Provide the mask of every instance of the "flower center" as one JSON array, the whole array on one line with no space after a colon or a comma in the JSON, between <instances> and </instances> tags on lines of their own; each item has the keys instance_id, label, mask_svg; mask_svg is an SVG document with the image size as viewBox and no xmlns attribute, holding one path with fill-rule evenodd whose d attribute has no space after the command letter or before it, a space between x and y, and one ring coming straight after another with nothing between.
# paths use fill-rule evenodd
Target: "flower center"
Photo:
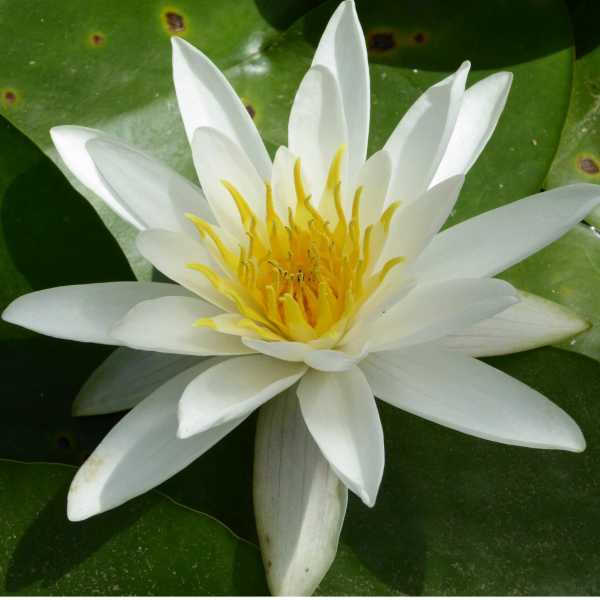
<instances>
[{"instance_id":1,"label":"flower center","mask_svg":"<svg viewBox=\"0 0 600 600\"><path fill-rule=\"evenodd\" d=\"M235 203L248 240L235 251L226 245L213 226L194 215L189 215L216 261L222 266L224 274L219 274L207 265L192 263L187 266L202 273L215 288L235 303L240 313L226 318L200 319L195 325L211 327L229 333L246 334L268 340L290 340L306 342L326 337L326 346L331 346L343 336L361 307L379 286L392 268L402 262L402 257L393 258L379 266L379 258L387 237L390 221L399 204L392 204L376 223L363 228L360 222L360 210L363 188L358 186L353 198L351 219L346 218L342 203L340 173L344 147L340 147L333 159L319 210L314 207L303 186L300 158L294 164L295 208L289 208L285 220L275 212L271 185L265 185L265 219L259 219L240 192L230 182L222 181ZM324 214L334 215L334 224L325 218Z\"/></svg>"}]
</instances>

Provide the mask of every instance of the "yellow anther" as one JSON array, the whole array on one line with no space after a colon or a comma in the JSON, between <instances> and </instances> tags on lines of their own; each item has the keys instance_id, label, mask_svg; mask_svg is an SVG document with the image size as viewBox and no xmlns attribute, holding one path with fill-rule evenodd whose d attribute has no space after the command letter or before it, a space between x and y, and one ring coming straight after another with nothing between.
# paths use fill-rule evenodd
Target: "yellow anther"
<instances>
[{"instance_id":1,"label":"yellow anther","mask_svg":"<svg viewBox=\"0 0 600 600\"><path fill-rule=\"evenodd\" d=\"M400 202L395 202L389 205L380 218L380 222L383 226L386 234L388 233L391 220L396 211L400 205Z\"/></svg>"},{"instance_id":2,"label":"yellow anther","mask_svg":"<svg viewBox=\"0 0 600 600\"><path fill-rule=\"evenodd\" d=\"M222 180L221 182L228 191L235 202L242 223L244 228L248 229L252 220L256 221L256 216L245 199L235 186L226 180Z\"/></svg>"},{"instance_id":3,"label":"yellow anther","mask_svg":"<svg viewBox=\"0 0 600 600\"><path fill-rule=\"evenodd\" d=\"M199 217L190 213L186 213L185 215L189 220L193 222L202 237L207 236L209 237L216 247L218 251L229 268L234 268L237 263L237 258L234 253L230 251L217 234L211 225Z\"/></svg>"}]
</instances>

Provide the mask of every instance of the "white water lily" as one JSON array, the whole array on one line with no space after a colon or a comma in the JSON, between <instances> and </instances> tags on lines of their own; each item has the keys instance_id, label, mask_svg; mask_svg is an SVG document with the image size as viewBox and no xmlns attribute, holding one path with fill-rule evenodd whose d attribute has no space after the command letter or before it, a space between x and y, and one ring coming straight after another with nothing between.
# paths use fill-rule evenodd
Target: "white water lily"
<instances>
[{"instance_id":1,"label":"white water lily","mask_svg":"<svg viewBox=\"0 0 600 600\"><path fill-rule=\"evenodd\" d=\"M122 346L99 368L77 398L75 413L90 415L133 408L106 437L74 477L68 500L68 517L76 522L115 507L159 484L198 458L261 406L256 439L254 496L258 530L270 589L274 594L312 594L334 559L350 488L370 507L375 503L384 468L384 440L375 397L426 419L481 438L528 447L582 451L586 445L580 429L564 411L537 392L475 358L552 344L586 329L587 323L563 307L517 290L494 276L563 235L600 202L596 186L574 185L531 196L439 232L457 200L465 177L493 132L510 90L511 74L499 72L465 89L469 63L425 92L406 113L382 149L366 159L370 104L369 73L364 39L352 0L345 0L333 14L295 98L289 120L288 147L279 147L272 163L250 116L226 79L205 55L180 38L172 38L175 89L201 188L141 152L99 131L69 125L51 131L58 153L75 176L139 231L138 247L142 255L175 283L123 282L68 286L31 293L14 301L2 315L5 320L54 337Z\"/></svg>"}]
</instances>

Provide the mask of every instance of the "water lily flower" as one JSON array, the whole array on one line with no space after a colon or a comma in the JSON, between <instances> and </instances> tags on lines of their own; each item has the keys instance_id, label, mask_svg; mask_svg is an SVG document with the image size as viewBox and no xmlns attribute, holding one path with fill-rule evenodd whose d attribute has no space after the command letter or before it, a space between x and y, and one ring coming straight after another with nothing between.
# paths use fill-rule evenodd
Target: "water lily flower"
<instances>
[{"instance_id":1,"label":"water lily flower","mask_svg":"<svg viewBox=\"0 0 600 600\"><path fill-rule=\"evenodd\" d=\"M370 106L369 72L364 38L352 0L345 0L332 15L291 107L287 147L281 145L272 161L248 112L224 76L205 55L180 38L173 37L173 72L177 98L201 188L144 153L98 130L61 125L50 132L65 165L86 186L140 232L136 242L141 254L174 283L120 282L68 286L33 292L14 301L2 314L5 320L53 337L121 346L93 375L75 401L75 414L88 415L132 409L111 431L75 475L68 497L68 518L77 522L112 508L160 484L198 458L260 407L255 450L254 497L259 537L270 589L275 594L311 594L334 560L350 489L369 506L374 506L384 470L384 439L375 398L455 430L499 443L580 452L586 446L580 429L563 410L534 390L475 358L539 347L576 334L589 326L566 308L518 290L494 276L563 235L600 202L600 191L592 185L573 185L534 195L440 231L458 198L466 174L490 138L503 109L511 83L510 73L495 73L466 89L469 62L426 91L405 114L382 149L367 158Z\"/></svg>"}]
</instances>

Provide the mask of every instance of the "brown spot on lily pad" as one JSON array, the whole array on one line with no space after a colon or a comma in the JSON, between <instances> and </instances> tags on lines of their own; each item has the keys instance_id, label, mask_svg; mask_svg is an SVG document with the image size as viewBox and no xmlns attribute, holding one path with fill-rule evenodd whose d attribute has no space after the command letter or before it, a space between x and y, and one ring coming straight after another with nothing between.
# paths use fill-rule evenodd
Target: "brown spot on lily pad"
<instances>
[{"instance_id":1,"label":"brown spot on lily pad","mask_svg":"<svg viewBox=\"0 0 600 600\"><path fill-rule=\"evenodd\" d=\"M62 451L70 451L75 447L75 442L71 434L67 432L61 432L56 435L54 440L57 448Z\"/></svg>"},{"instance_id":2,"label":"brown spot on lily pad","mask_svg":"<svg viewBox=\"0 0 600 600\"><path fill-rule=\"evenodd\" d=\"M248 113L253 120L255 118L256 112L254 108L251 104L245 104L245 107Z\"/></svg>"},{"instance_id":3,"label":"brown spot on lily pad","mask_svg":"<svg viewBox=\"0 0 600 600\"><path fill-rule=\"evenodd\" d=\"M591 175L597 175L600 171L600 167L598 163L594 158L590 157L582 157L578 159L577 164L578 168L585 173Z\"/></svg>"},{"instance_id":4,"label":"brown spot on lily pad","mask_svg":"<svg viewBox=\"0 0 600 600\"><path fill-rule=\"evenodd\" d=\"M167 30L171 33L179 33L184 32L186 28L185 23L185 19L183 15L179 13L172 10L168 10L168 11L164 13L164 17L166 24Z\"/></svg>"},{"instance_id":5,"label":"brown spot on lily pad","mask_svg":"<svg viewBox=\"0 0 600 600\"><path fill-rule=\"evenodd\" d=\"M428 34L425 32L420 31L420 32L415 33L412 38L414 43L418 45L420 45L424 44L428 42L429 38Z\"/></svg>"},{"instance_id":6,"label":"brown spot on lily pad","mask_svg":"<svg viewBox=\"0 0 600 600\"><path fill-rule=\"evenodd\" d=\"M97 32L90 34L89 41L90 43L93 47L97 47L102 46L105 44L106 38L102 33Z\"/></svg>"},{"instance_id":7,"label":"brown spot on lily pad","mask_svg":"<svg viewBox=\"0 0 600 600\"><path fill-rule=\"evenodd\" d=\"M367 47L370 52L379 54L389 52L397 48L398 44L396 33L392 31L379 30L377 31L372 31L367 34Z\"/></svg>"},{"instance_id":8,"label":"brown spot on lily pad","mask_svg":"<svg viewBox=\"0 0 600 600\"><path fill-rule=\"evenodd\" d=\"M7 89L2 92L2 102L5 106L9 107L13 105L17 102L18 98L16 91L11 89Z\"/></svg>"}]
</instances>

